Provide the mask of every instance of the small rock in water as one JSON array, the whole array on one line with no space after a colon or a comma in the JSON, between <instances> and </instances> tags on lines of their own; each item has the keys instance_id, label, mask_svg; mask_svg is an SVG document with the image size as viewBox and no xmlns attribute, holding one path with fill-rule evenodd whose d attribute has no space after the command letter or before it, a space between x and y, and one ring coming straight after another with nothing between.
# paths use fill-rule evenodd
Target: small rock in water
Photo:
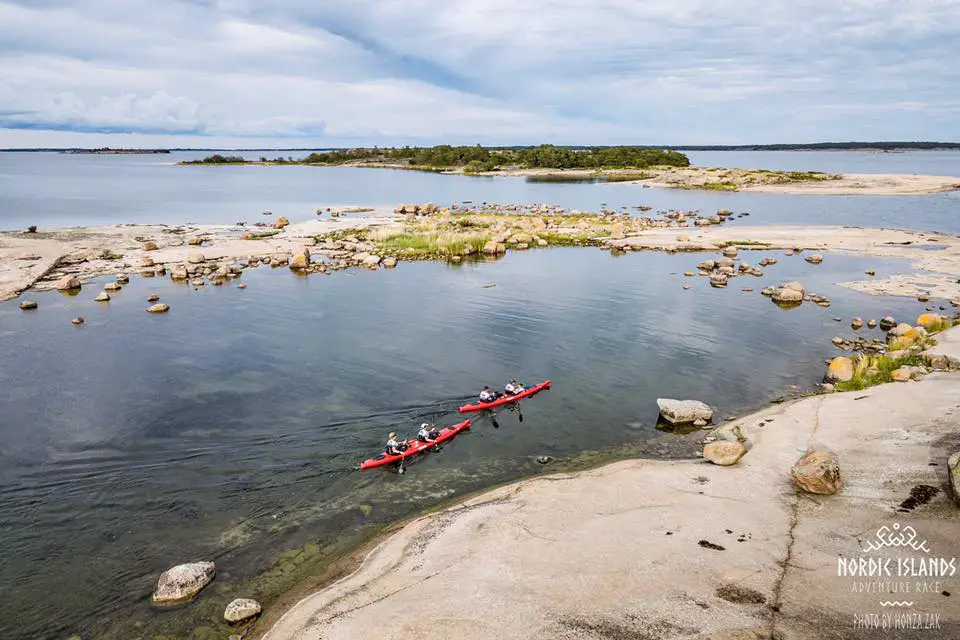
<instances>
[{"instance_id":1,"label":"small rock in water","mask_svg":"<svg viewBox=\"0 0 960 640\"><path fill-rule=\"evenodd\" d=\"M918 302L925 302L929 301L929 296L927 295L922 294L917 297Z\"/></svg>"},{"instance_id":2,"label":"small rock in water","mask_svg":"<svg viewBox=\"0 0 960 640\"><path fill-rule=\"evenodd\" d=\"M842 321L842 317L833 317L833 320L836 322L840 322Z\"/></svg>"},{"instance_id":3,"label":"small rock in water","mask_svg":"<svg viewBox=\"0 0 960 640\"><path fill-rule=\"evenodd\" d=\"M147 300L149 302L155 302L159 300L159 296L155 294L153 294L149 296L148 295Z\"/></svg>"},{"instance_id":4,"label":"small rock in water","mask_svg":"<svg viewBox=\"0 0 960 640\"><path fill-rule=\"evenodd\" d=\"M237 288L242 289L248 288L247 287L247 285L243 283L239 283Z\"/></svg>"},{"instance_id":5,"label":"small rock in water","mask_svg":"<svg viewBox=\"0 0 960 640\"><path fill-rule=\"evenodd\" d=\"M254 617L260 614L262 610L261 606L257 601L250 599L235 599L227 605L224 614L224 619L230 623L236 623L244 621Z\"/></svg>"},{"instance_id":6,"label":"small rock in water","mask_svg":"<svg viewBox=\"0 0 960 640\"><path fill-rule=\"evenodd\" d=\"M66 276L57 283L57 289L61 291L71 291L80 290L82 285L81 280L75 276Z\"/></svg>"},{"instance_id":7,"label":"small rock in water","mask_svg":"<svg viewBox=\"0 0 960 640\"><path fill-rule=\"evenodd\" d=\"M688 290L692 288L692 285L690 284L685 284L681 287L685 290Z\"/></svg>"},{"instance_id":8,"label":"small rock in water","mask_svg":"<svg viewBox=\"0 0 960 640\"><path fill-rule=\"evenodd\" d=\"M159 303L151 306L147 309L148 312L153 313L164 313L169 311L169 305L163 303Z\"/></svg>"},{"instance_id":9,"label":"small rock in water","mask_svg":"<svg viewBox=\"0 0 960 640\"><path fill-rule=\"evenodd\" d=\"M75 325L79 325L77 326L84 324L85 321L83 317L76 317L71 320L71 322Z\"/></svg>"},{"instance_id":10,"label":"small rock in water","mask_svg":"<svg viewBox=\"0 0 960 640\"><path fill-rule=\"evenodd\" d=\"M122 287L119 283L115 282L113 283L108 283L104 285L104 291L118 291L122 289Z\"/></svg>"},{"instance_id":11,"label":"small rock in water","mask_svg":"<svg viewBox=\"0 0 960 640\"><path fill-rule=\"evenodd\" d=\"M872 329L876 327L878 322L874 319L869 319L867 323L867 327Z\"/></svg>"},{"instance_id":12,"label":"small rock in water","mask_svg":"<svg viewBox=\"0 0 960 640\"><path fill-rule=\"evenodd\" d=\"M813 264L819 264L823 262L823 257L818 254L814 254L804 258L806 262Z\"/></svg>"},{"instance_id":13,"label":"small rock in water","mask_svg":"<svg viewBox=\"0 0 960 640\"><path fill-rule=\"evenodd\" d=\"M213 580L216 572L215 564L211 562L196 562L173 567L162 573L158 580L157 586L152 596L152 601L157 604L172 603L191 599Z\"/></svg>"},{"instance_id":14,"label":"small rock in water","mask_svg":"<svg viewBox=\"0 0 960 640\"><path fill-rule=\"evenodd\" d=\"M32 310L38 308L38 303L35 301L31 301L25 300L19 304L21 310Z\"/></svg>"},{"instance_id":15,"label":"small rock in water","mask_svg":"<svg viewBox=\"0 0 960 640\"><path fill-rule=\"evenodd\" d=\"M125 284L129 283L129 278L130 277L125 274L118 274L115 279L117 283L122 285Z\"/></svg>"},{"instance_id":16,"label":"small rock in water","mask_svg":"<svg viewBox=\"0 0 960 640\"><path fill-rule=\"evenodd\" d=\"M99 293L94 300L98 302L103 302L110 301L111 297L110 298L109 294L104 291L100 293Z\"/></svg>"},{"instance_id":17,"label":"small rock in water","mask_svg":"<svg viewBox=\"0 0 960 640\"><path fill-rule=\"evenodd\" d=\"M864 323L862 319L858 317L854 317L851 321L851 325L852 329L857 330L863 327Z\"/></svg>"},{"instance_id":18,"label":"small rock in water","mask_svg":"<svg viewBox=\"0 0 960 640\"><path fill-rule=\"evenodd\" d=\"M541 455L536 458L537 463L545 465L549 463L554 459L550 456L544 455Z\"/></svg>"},{"instance_id":19,"label":"small rock in water","mask_svg":"<svg viewBox=\"0 0 960 640\"><path fill-rule=\"evenodd\" d=\"M708 425L707 421L701 418L698 418L692 422L693 426L700 427L704 427Z\"/></svg>"},{"instance_id":20,"label":"small rock in water","mask_svg":"<svg viewBox=\"0 0 960 640\"><path fill-rule=\"evenodd\" d=\"M661 416L668 422L672 424L686 424L693 423L696 419L701 419L707 422L712 418L713 412L705 403L694 400L680 400L664 398L658 398L657 402Z\"/></svg>"},{"instance_id":21,"label":"small rock in water","mask_svg":"<svg viewBox=\"0 0 960 640\"><path fill-rule=\"evenodd\" d=\"M865 274L869 276L875 276L875 273L877 273L873 270L869 270L865 271Z\"/></svg>"},{"instance_id":22,"label":"small rock in water","mask_svg":"<svg viewBox=\"0 0 960 640\"><path fill-rule=\"evenodd\" d=\"M879 323L881 330L885 331L889 331L897 326L897 322L893 317L888 315L881 319Z\"/></svg>"}]
</instances>

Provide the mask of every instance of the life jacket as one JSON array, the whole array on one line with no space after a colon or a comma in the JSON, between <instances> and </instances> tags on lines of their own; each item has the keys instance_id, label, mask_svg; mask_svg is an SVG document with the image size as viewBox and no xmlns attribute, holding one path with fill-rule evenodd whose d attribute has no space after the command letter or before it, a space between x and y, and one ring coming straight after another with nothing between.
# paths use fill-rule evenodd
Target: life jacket
<instances>
[{"instance_id":1,"label":"life jacket","mask_svg":"<svg viewBox=\"0 0 960 640\"><path fill-rule=\"evenodd\" d=\"M386 444L386 452L400 451L400 443L394 439L389 439Z\"/></svg>"},{"instance_id":2,"label":"life jacket","mask_svg":"<svg viewBox=\"0 0 960 640\"><path fill-rule=\"evenodd\" d=\"M484 402L491 402L495 397L495 393L491 390L482 390L479 395L480 400Z\"/></svg>"}]
</instances>

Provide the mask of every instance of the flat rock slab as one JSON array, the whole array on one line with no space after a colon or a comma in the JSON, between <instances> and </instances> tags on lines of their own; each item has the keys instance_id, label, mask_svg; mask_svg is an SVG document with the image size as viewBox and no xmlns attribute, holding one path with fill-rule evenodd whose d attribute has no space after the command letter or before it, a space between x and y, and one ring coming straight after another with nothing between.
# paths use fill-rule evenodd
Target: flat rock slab
<instances>
[{"instance_id":1,"label":"flat rock slab","mask_svg":"<svg viewBox=\"0 0 960 640\"><path fill-rule=\"evenodd\" d=\"M960 556L960 513L944 491L924 492L926 502L904 512L899 510L917 485L945 486L948 447L941 444L957 427L946 411L957 411L960 373L932 374L922 382L812 398L774 407L737 421L754 447L735 467L721 467L698 461L628 460L585 472L542 476L497 489L408 524L373 550L355 573L298 603L265 635L265 640L384 638L516 640L534 638L781 638L788 640L895 637L854 631L854 614L883 613L877 593L854 593L850 579L837 576L838 556L853 557L863 552L863 542L884 526L909 523L923 537L934 556ZM844 463L844 488L834 496L799 495L789 474L792 464L818 441L830 447ZM960 638L960 609L951 597L937 593L910 594L920 611L939 614L939 631L898 632L897 638ZM439 594L457 605L438 611L436 600L423 594ZM941 587L953 594L960 593L960 576Z\"/></svg>"}]
</instances>

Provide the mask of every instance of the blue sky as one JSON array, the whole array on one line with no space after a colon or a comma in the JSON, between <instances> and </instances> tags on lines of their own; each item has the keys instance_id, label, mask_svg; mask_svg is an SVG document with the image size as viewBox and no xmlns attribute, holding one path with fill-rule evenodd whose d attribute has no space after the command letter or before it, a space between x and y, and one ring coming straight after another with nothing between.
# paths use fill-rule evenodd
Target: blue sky
<instances>
[{"instance_id":1,"label":"blue sky","mask_svg":"<svg viewBox=\"0 0 960 640\"><path fill-rule=\"evenodd\" d=\"M858 140L960 140L960 0L725 0L350 0L336 4L309 0L0 0L0 147L49 146L114 146L293 147L452 143L513 144L721 144Z\"/></svg>"}]
</instances>

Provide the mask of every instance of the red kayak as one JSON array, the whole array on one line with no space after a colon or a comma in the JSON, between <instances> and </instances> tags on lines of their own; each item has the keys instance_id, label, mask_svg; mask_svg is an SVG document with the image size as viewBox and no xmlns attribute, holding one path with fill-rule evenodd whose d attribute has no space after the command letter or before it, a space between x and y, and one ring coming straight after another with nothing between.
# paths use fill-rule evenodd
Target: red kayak
<instances>
[{"instance_id":1,"label":"red kayak","mask_svg":"<svg viewBox=\"0 0 960 640\"><path fill-rule=\"evenodd\" d=\"M397 455L390 455L382 453L375 457L362 462L359 466L360 471L382 466L401 461L405 458L413 456L423 452L434 446L450 439L462 431L470 427L471 422L469 419L453 426L440 429L436 439L426 443L422 442L417 439L408 440L408 448L404 451Z\"/></svg>"},{"instance_id":2,"label":"red kayak","mask_svg":"<svg viewBox=\"0 0 960 640\"><path fill-rule=\"evenodd\" d=\"M486 410L511 403L533 395L541 391L550 387L552 382L551 380L547 380L537 385L526 389L523 392L512 395L507 394L491 402L481 402L476 404L466 405L459 407L459 412L463 413Z\"/></svg>"}]
</instances>

